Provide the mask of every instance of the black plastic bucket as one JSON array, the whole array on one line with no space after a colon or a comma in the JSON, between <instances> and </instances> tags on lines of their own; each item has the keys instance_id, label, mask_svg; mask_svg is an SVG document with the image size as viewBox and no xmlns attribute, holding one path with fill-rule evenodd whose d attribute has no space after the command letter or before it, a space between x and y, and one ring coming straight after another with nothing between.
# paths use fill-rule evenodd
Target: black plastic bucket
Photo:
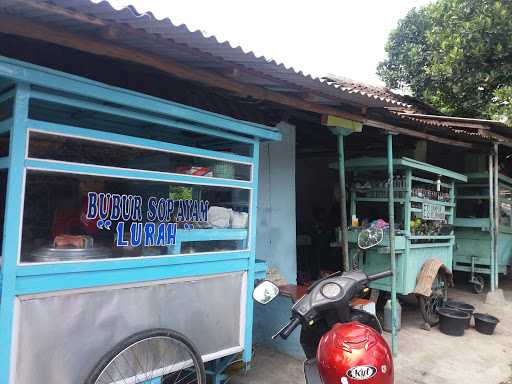
<instances>
[{"instance_id":1,"label":"black plastic bucket","mask_svg":"<svg viewBox=\"0 0 512 384\"><path fill-rule=\"evenodd\" d=\"M492 335L494 332L497 325L500 321L496 317L486 314L478 313L474 314L475 323L475 327L478 332L488 335Z\"/></svg>"},{"instance_id":2,"label":"black plastic bucket","mask_svg":"<svg viewBox=\"0 0 512 384\"><path fill-rule=\"evenodd\" d=\"M450 308L459 310L465 312L469 314L469 318L467 320L465 325L465 329L469 329L470 325L471 316L472 316L475 309L475 307L469 304L463 302L450 300L447 300L444 304L444 306Z\"/></svg>"},{"instance_id":3,"label":"black plastic bucket","mask_svg":"<svg viewBox=\"0 0 512 384\"><path fill-rule=\"evenodd\" d=\"M441 332L448 335L455 336L463 336L464 334L466 324L471 315L469 313L456 309L447 307L443 307L438 309L439 317L439 327Z\"/></svg>"}]
</instances>

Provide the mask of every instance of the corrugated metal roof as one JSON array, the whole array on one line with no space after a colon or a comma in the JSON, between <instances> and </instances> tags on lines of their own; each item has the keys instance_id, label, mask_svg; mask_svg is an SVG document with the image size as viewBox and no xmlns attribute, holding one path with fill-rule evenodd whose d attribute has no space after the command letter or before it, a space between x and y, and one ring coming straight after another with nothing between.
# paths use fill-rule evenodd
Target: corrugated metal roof
<instances>
[{"instance_id":1,"label":"corrugated metal roof","mask_svg":"<svg viewBox=\"0 0 512 384\"><path fill-rule=\"evenodd\" d=\"M322 78L325 81L329 84L340 87L341 90L352 94L358 94L383 101L390 104L407 108L412 108L413 106L407 98L395 93L392 91L386 88L374 86L357 81L338 75L331 74Z\"/></svg>"},{"instance_id":2,"label":"corrugated metal roof","mask_svg":"<svg viewBox=\"0 0 512 384\"><path fill-rule=\"evenodd\" d=\"M213 36L208 37L198 30L192 31L185 24L175 25L169 18L158 19L151 13L140 13L132 6L117 10L106 1L95 3L89 0L0 0L0 13L18 16L46 25L80 34L97 35L99 28L115 25L126 27L131 31L141 31L145 33L121 33L115 37L120 45L136 50L141 53L147 53L192 68L219 74L227 78L232 74L235 81L243 84L254 85L275 93L297 96L297 100L305 100L318 105L333 107L355 106L360 109L387 110L386 116L400 127L401 122L416 129L439 129L438 134L442 135L480 138L485 140L490 137L479 130L462 128L445 119L434 119L427 116L399 115L404 112L437 115L437 111L432 107L412 97L399 95L387 89L368 85L339 76L317 78L296 69L262 56L257 56L252 52L244 52L240 46L233 46L227 41L222 42ZM503 125L491 124L492 131L512 138L510 128Z\"/></svg>"},{"instance_id":3,"label":"corrugated metal roof","mask_svg":"<svg viewBox=\"0 0 512 384\"><path fill-rule=\"evenodd\" d=\"M497 127L508 128L508 126L502 122L495 120L482 119L474 118L469 118L450 116L436 115L413 113L399 113L399 115L407 117L422 119L428 120L434 122L438 122L441 124L453 125L462 124L467 124L484 125L488 127L492 126Z\"/></svg>"},{"instance_id":4,"label":"corrugated metal roof","mask_svg":"<svg viewBox=\"0 0 512 384\"><path fill-rule=\"evenodd\" d=\"M499 122L488 120L463 118L446 116L418 114L412 113L403 113L395 111L388 111L390 116L392 116L398 121L409 122L419 127L423 127L430 130L435 131L439 134L462 138L468 138L488 140L492 140L494 137L490 131L500 128L507 127Z\"/></svg>"},{"instance_id":5,"label":"corrugated metal roof","mask_svg":"<svg viewBox=\"0 0 512 384\"><path fill-rule=\"evenodd\" d=\"M185 25L174 25L170 18L158 19L151 13L139 13L132 5L117 11L106 0L96 4L89 0L2 0L0 7L1 12L23 17L78 33L94 33L98 26L93 20L125 25L158 37L149 44L147 40L134 38L130 36L119 36L119 41L122 45L145 52L152 53L190 67L218 71L229 71L238 70L242 75L235 79L240 82L252 84L277 92L302 92L311 95L315 103L331 106L338 106L344 103L364 107L382 107L397 106L407 108L411 105L389 92L383 93L375 87L354 83L341 83L314 77L301 71L262 56L257 56L252 52L244 52L240 46L233 46L227 41L221 42L214 36L206 37L199 31L192 31ZM90 22L81 22L76 19L71 19L63 14L45 12L42 8L33 7L33 3L53 5L91 17Z\"/></svg>"}]
</instances>

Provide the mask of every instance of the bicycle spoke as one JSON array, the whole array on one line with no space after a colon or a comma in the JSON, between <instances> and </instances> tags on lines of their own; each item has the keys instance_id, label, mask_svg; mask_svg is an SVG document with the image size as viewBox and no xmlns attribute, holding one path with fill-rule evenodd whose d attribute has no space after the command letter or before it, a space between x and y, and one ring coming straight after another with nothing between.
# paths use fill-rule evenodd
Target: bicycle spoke
<instances>
[{"instance_id":1,"label":"bicycle spoke","mask_svg":"<svg viewBox=\"0 0 512 384\"><path fill-rule=\"evenodd\" d=\"M148 377L148 373L146 369L140 364L139 360L136 355L134 350L133 352L132 350L132 354L134 358L139 366L141 370L141 374L144 374L146 382L147 381L152 379L152 377ZM146 365L146 367L149 367L149 365ZM137 377L137 374L136 375Z\"/></svg>"},{"instance_id":2,"label":"bicycle spoke","mask_svg":"<svg viewBox=\"0 0 512 384\"><path fill-rule=\"evenodd\" d=\"M113 362L115 367L118 372L120 376L120 380L121 379L123 380L123 384L126 384L126 382L124 378L123 379L123 375L117 364L117 360L114 360Z\"/></svg>"},{"instance_id":3,"label":"bicycle spoke","mask_svg":"<svg viewBox=\"0 0 512 384\"><path fill-rule=\"evenodd\" d=\"M108 371L106 372L110 379L110 384L114 383L115 381L112 377ZM109 384L108 382L107 384Z\"/></svg>"},{"instance_id":4,"label":"bicycle spoke","mask_svg":"<svg viewBox=\"0 0 512 384\"><path fill-rule=\"evenodd\" d=\"M186 383L182 383L185 384L191 384L195 382L197 382L197 378L195 378L190 381Z\"/></svg>"},{"instance_id":5,"label":"bicycle spoke","mask_svg":"<svg viewBox=\"0 0 512 384\"><path fill-rule=\"evenodd\" d=\"M188 375L184 377L177 382L175 382L175 384L179 384L180 383L191 375L192 375L196 373L195 371L191 371Z\"/></svg>"},{"instance_id":6,"label":"bicycle spoke","mask_svg":"<svg viewBox=\"0 0 512 384\"><path fill-rule=\"evenodd\" d=\"M131 384L151 382L155 378L160 377L162 384L186 384L199 383L204 384L204 369L197 353L191 346L182 340L183 336L172 337L172 331L162 331L156 330L156 335L132 341L121 347L119 352L107 361L104 367L94 376L96 381L88 381L87 384Z\"/></svg>"}]
</instances>

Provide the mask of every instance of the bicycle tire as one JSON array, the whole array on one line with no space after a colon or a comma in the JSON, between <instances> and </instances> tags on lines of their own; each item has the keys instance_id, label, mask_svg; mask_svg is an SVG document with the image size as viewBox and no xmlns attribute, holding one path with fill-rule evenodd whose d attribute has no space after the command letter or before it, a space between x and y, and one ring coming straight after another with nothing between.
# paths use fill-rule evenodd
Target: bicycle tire
<instances>
[{"instance_id":1,"label":"bicycle tire","mask_svg":"<svg viewBox=\"0 0 512 384\"><path fill-rule=\"evenodd\" d=\"M87 378L84 384L98 384L101 376L113 361L126 351L144 341L159 338L166 338L177 342L183 345L190 354L193 362L193 366L196 368L197 378L194 382L198 384L206 384L206 375L203 361L194 344L184 335L174 330L162 328L143 330L126 338L120 342L109 351L102 356ZM162 384L166 384L166 378L162 378ZM172 373L167 373L166 376Z\"/></svg>"}]
</instances>

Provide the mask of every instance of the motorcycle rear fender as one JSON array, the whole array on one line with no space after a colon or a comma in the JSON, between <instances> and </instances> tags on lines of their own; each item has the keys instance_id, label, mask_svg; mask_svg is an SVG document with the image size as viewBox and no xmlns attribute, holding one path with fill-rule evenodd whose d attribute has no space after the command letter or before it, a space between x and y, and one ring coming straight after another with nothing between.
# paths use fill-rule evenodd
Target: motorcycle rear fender
<instances>
[{"instance_id":1,"label":"motorcycle rear fender","mask_svg":"<svg viewBox=\"0 0 512 384\"><path fill-rule=\"evenodd\" d=\"M432 284L439 270L443 271L446 274L448 283L449 286L453 286L453 275L451 269L447 267L444 263L436 258L434 257L427 260L423 265L417 277L416 286L413 293L427 297L431 296L432 290Z\"/></svg>"},{"instance_id":2,"label":"motorcycle rear fender","mask_svg":"<svg viewBox=\"0 0 512 384\"><path fill-rule=\"evenodd\" d=\"M306 384L323 384L320 375L318 368L317 361L316 359L309 359L304 362L304 371L306 382Z\"/></svg>"}]
</instances>

